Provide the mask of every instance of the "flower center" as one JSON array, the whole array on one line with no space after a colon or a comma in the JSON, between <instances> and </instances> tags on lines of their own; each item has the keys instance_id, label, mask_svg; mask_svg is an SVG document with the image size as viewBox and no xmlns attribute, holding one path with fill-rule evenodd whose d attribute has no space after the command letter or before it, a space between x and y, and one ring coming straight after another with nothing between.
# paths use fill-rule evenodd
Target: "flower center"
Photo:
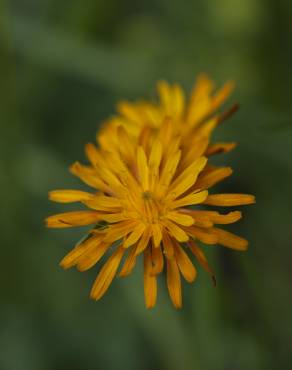
<instances>
[{"instance_id":1,"label":"flower center","mask_svg":"<svg viewBox=\"0 0 292 370\"><path fill-rule=\"evenodd\" d=\"M146 191L142 193L143 204L143 208L142 212L144 221L150 224L158 223L159 222L161 217L162 217L162 210L159 203L155 198L152 192L150 191Z\"/></svg>"},{"instance_id":2,"label":"flower center","mask_svg":"<svg viewBox=\"0 0 292 370\"><path fill-rule=\"evenodd\" d=\"M146 191L142 193L142 199L146 201L149 201L153 199L153 193L150 191Z\"/></svg>"}]
</instances>

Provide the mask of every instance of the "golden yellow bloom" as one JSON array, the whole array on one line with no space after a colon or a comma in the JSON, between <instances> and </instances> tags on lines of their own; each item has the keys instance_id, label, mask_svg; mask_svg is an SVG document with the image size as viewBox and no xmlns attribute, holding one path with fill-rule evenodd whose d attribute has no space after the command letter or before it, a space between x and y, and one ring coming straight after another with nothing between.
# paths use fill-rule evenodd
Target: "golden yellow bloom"
<instances>
[{"instance_id":1,"label":"golden yellow bloom","mask_svg":"<svg viewBox=\"0 0 292 370\"><path fill-rule=\"evenodd\" d=\"M143 101L134 102L122 101L117 105L118 114L105 122L101 130L97 136L97 140L100 146L107 150L118 148L120 144L117 130L119 126L123 126L126 130L132 139L138 140L145 130L149 132L159 130L166 119L171 121L176 131L182 138L181 143L182 147L191 145L195 147L197 142L205 140L200 144L205 146L205 155L209 156L217 153L230 151L235 147L236 143L227 143L223 142L214 144L210 144L210 137L213 131L221 121L225 119L237 109L236 105L223 114L216 113L222 104L223 104L233 91L234 85L232 81L227 82L221 89L214 93L214 84L206 74L200 74L187 102L183 88L177 84L171 85L164 81L159 82L157 86L159 101L158 103Z\"/></svg>"},{"instance_id":2,"label":"golden yellow bloom","mask_svg":"<svg viewBox=\"0 0 292 370\"><path fill-rule=\"evenodd\" d=\"M144 255L144 291L146 307L150 308L155 305L157 293L157 275L161 273L166 265L168 291L174 306L180 308L182 304L181 283L181 274L187 282L194 282L197 272L189 256L189 250L207 272L214 276L203 252L197 245L197 241L213 245L217 243L236 250L246 250L248 244L246 240L214 225L219 224L227 224L235 222L241 218L241 212L235 211L223 214L201 207L206 205L221 206L234 206L254 203L254 196L244 194L209 194L209 188L231 174L231 168L216 168L208 165L206 157L202 156L205 147L198 142L197 148L182 146L182 137L177 135L172 122L165 120L157 135L148 135L146 129L138 142L133 143L127 131L121 126L117 129L117 136L120 144L118 149L107 151L98 149L92 144L86 144L86 153L91 165L84 166L77 162L71 168L71 172L96 190L92 193L73 190L58 190L50 192L50 199L61 203L80 202L87 206L87 210L59 214L47 218L47 226L57 228L72 227L102 223L103 227L93 227L85 241L75 247L60 263L66 269L76 265L79 271L87 270L96 264L107 252L110 256L101 269L91 290L91 297L96 300L100 299L106 291L116 274L123 259L123 264L118 276L126 276L131 273L140 254Z\"/></svg>"}]
</instances>

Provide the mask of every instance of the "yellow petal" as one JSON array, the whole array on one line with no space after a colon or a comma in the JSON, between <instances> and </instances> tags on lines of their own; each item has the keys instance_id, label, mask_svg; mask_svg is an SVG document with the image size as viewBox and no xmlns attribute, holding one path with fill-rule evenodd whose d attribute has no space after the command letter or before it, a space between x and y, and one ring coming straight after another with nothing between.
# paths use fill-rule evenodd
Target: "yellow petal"
<instances>
[{"instance_id":1,"label":"yellow petal","mask_svg":"<svg viewBox=\"0 0 292 370\"><path fill-rule=\"evenodd\" d=\"M135 221L124 221L117 224L114 224L110 226L106 229L106 234L104 238L104 241L110 243L120 239L131 232L137 225L138 223Z\"/></svg>"},{"instance_id":2,"label":"yellow petal","mask_svg":"<svg viewBox=\"0 0 292 370\"><path fill-rule=\"evenodd\" d=\"M216 128L218 121L219 120L215 117L216 118L212 118L204 123L196 129L196 135L204 137L210 137L210 136L215 128Z\"/></svg>"},{"instance_id":3,"label":"yellow petal","mask_svg":"<svg viewBox=\"0 0 292 370\"><path fill-rule=\"evenodd\" d=\"M196 188L203 189L207 189L211 187L217 183L221 181L232 174L233 170L229 167L222 167L220 168L213 168L201 173L195 185Z\"/></svg>"},{"instance_id":4,"label":"yellow petal","mask_svg":"<svg viewBox=\"0 0 292 370\"><path fill-rule=\"evenodd\" d=\"M232 81L228 82L213 96L210 95L214 87L212 81L205 77L204 78L203 83L198 84L199 89L196 88L198 86L195 86L195 91L192 95L189 113L188 111L187 121L195 127L199 125L205 118L213 114L224 102L229 96L232 92L234 88L234 84Z\"/></svg>"},{"instance_id":5,"label":"yellow petal","mask_svg":"<svg viewBox=\"0 0 292 370\"><path fill-rule=\"evenodd\" d=\"M179 244L176 244L175 249L175 255L178 266L182 274L186 281L190 282L189 283L193 282L196 278L197 274L197 272L193 264L186 253L183 249Z\"/></svg>"},{"instance_id":6,"label":"yellow petal","mask_svg":"<svg viewBox=\"0 0 292 370\"><path fill-rule=\"evenodd\" d=\"M49 199L56 202L63 203L68 203L84 201L92 198L93 194L87 192L75 190L55 190L50 192L49 193Z\"/></svg>"},{"instance_id":7,"label":"yellow petal","mask_svg":"<svg viewBox=\"0 0 292 370\"><path fill-rule=\"evenodd\" d=\"M151 228L150 226L146 228L142 236L137 245L137 249L135 254L137 255L144 251L144 250L147 246L149 242L151 235Z\"/></svg>"},{"instance_id":8,"label":"yellow petal","mask_svg":"<svg viewBox=\"0 0 292 370\"><path fill-rule=\"evenodd\" d=\"M161 250L161 246L157 247L152 246L152 261L153 265L152 270L152 274L156 275L159 274L163 271L164 262L163 255Z\"/></svg>"},{"instance_id":9,"label":"yellow petal","mask_svg":"<svg viewBox=\"0 0 292 370\"><path fill-rule=\"evenodd\" d=\"M218 241L218 237L213 230L214 229L202 229L198 227L192 226L190 227L185 228L189 235L193 236L202 242L206 244L208 244L212 245L217 243Z\"/></svg>"},{"instance_id":10,"label":"yellow petal","mask_svg":"<svg viewBox=\"0 0 292 370\"><path fill-rule=\"evenodd\" d=\"M177 308L181 308L182 306L181 282L179 269L178 268L177 263L175 259L167 259L167 283L169 294L174 306Z\"/></svg>"},{"instance_id":11,"label":"yellow petal","mask_svg":"<svg viewBox=\"0 0 292 370\"><path fill-rule=\"evenodd\" d=\"M90 186L103 191L104 192L111 193L111 189L101 180L94 169L86 166L81 165L79 162L75 162L70 168L70 172L81 179L84 183Z\"/></svg>"},{"instance_id":12,"label":"yellow petal","mask_svg":"<svg viewBox=\"0 0 292 370\"><path fill-rule=\"evenodd\" d=\"M140 238L144 231L146 227L143 223L138 223L140 224L137 224L131 233L126 239L123 244L123 248L127 248L136 243Z\"/></svg>"},{"instance_id":13,"label":"yellow petal","mask_svg":"<svg viewBox=\"0 0 292 370\"><path fill-rule=\"evenodd\" d=\"M236 235L224 230L217 228L213 228L212 231L218 238L218 243L224 246L232 249L244 251L247 250L248 246L248 241Z\"/></svg>"},{"instance_id":14,"label":"yellow petal","mask_svg":"<svg viewBox=\"0 0 292 370\"><path fill-rule=\"evenodd\" d=\"M185 206L198 204L203 203L206 199L208 195L208 191L204 190L204 191L197 192L186 196L180 199L174 200L176 201L171 202L170 207L172 209L179 208Z\"/></svg>"},{"instance_id":15,"label":"yellow petal","mask_svg":"<svg viewBox=\"0 0 292 370\"><path fill-rule=\"evenodd\" d=\"M121 212L119 213L111 213L113 214L107 213L109 214L102 213L101 215L101 219L104 221L111 223L115 223L127 220L130 218L128 217L127 217L126 213Z\"/></svg>"},{"instance_id":16,"label":"yellow petal","mask_svg":"<svg viewBox=\"0 0 292 370\"><path fill-rule=\"evenodd\" d=\"M161 143L158 139L156 140L155 140L151 148L149 159L149 166L153 171L153 169L157 170L159 167L161 161L162 153L162 147Z\"/></svg>"},{"instance_id":17,"label":"yellow petal","mask_svg":"<svg viewBox=\"0 0 292 370\"><path fill-rule=\"evenodd\" d=\"M162 154L162 147L161 142L157 139L156 139L153 144L151 148L149 159L149 167L150 185L150 189L153 190L154 183L158 181L159 167L161 162Z\"/></svg>"},{"instance_id":18,"label":"yellow petal","mask_svg":"<svg viewBox=\"0 0 292 370\"><path fill-rule=\"evenodd\" d=\"M155 105L154 105L150 103L144 103L145 121L148 122L151 127L155 127L160 124L160 123L162 119L161 109Z\"/></svg>"},{"instance_id":19,"label":"yellow petal","mask_svg":"<svg viewBox=\"0 0 292 370\"><path fill-rule=\"evenodd\" d=\"M199 137L195 140L194 141L193 135L188 135L190 136L185 138L185 142L187 142L185 150L180 164L180 168L184 168L188 166L200 157L204 155L208 146L209 142L209 137Z\"/></svg>"},{"instance_id":20,"label":"yellow petal","mask_svg":"<svg viewBox=\"0 0 292 370\"><path fill-rule=\"evenodd\" d=\"M224 84L224 85L216 94L212 99L212 102L210 112L212 112L221 106L224 102L231 94L233 92L234 88L235 85L233 81L228 81L228 82Z\"/></svg>"},{"instance_id":21,"label":"yellow petal","mask_svg":"<svg viewBox=\"0 0 292 370\"><path fill-rule=\"evenodd\" d=\"M83 202L85 204L89 207L96 210L105 211L109 211L118 210L122 208L121 202L118 198L106 196L99 195L97 196L91 197L90 199Z\"/></svg>"},{"instance_id":22,"label":"yellow petal","mask_svg":"<svg viewBox=\"0 0 292 370\"><path fill-rule=\"evenodd\" d=\"M156 172L158 169L160 165L162 154L162 147L161 142L157 139L156 139L151 147L149 158L149 168L154 172Z\"/></svg>"},{"instance_id":23,"label":"yellow petal","mask_svg":"<svg viewBox=\"0 0 292 370\"><path fill-rule=\"evenodd\" d=\"M197 79L192 91L191 96L191 102L196 102L196 103L200 100L205 96L211 94L214 88L214 84L207 74L203 73L202 73L198 75Z\"/></svg>"},{"instance_id":24,"label":"yellow petal","mask_svg":"<svg viewBox=\"0 0 292 370\"><path fill-rule=\"evenodd\" d=\"M145 126L144 126L140 132L138 139L138 142L145 152L146 153L150 152L149 151L149 144L152 137L152 128L147 125Z\"/></svg>"},{"instance_id":25,"label":"yellow petal","mask_svg":"<svg viewBox=\"0 0 292 370\"><path fill-rule=\"evenodd\" d=\"M194 217L195 223L196 226L200 228L209 228L213 226L214 225L212 221L206 217Z\"/></svg>"},{"instance_id":26,"label":"yellow petal","mask_svg":"<svg viewBox=\"0 0 292 370\"><path fill-rule=\"evenodd\" d=\"M120 246L111 256L104 265L100 271L96 279L91 291L91 298L95 300L99 300L104 294L108 288L112 281L114 277L119 266L119 265L124 253L124 249Z\"/></svg>"},{"instance_id":27,"label":"yellow petal","mask_svg":"<svg viewBox=\"0 0 292 370\"><path fill-rule=\"evenodd\" d=\"M123 186L117 175L111 170L107 164L108 163L104 163L103 165L98 167L98 172L100 177L104 182L108 184L108 186L112 189L118 189Z\"/></svg>"},{"instance_id":28,"label":"yellow petal","mask_svg":"<svg viewBox=\"0 0 292 370\"><path fill-rule=\"evenodd\" d=\"M77 264L80 258L85 254L89 253L101 244L101 240L100 236L93 235L85 241L79 245L78 245L73 249L64 257L60 263L60 266L66 269L70 268Z\"/></svg>"},{"instance_id":29,"label":"yellow petal","mask_svg":"<svg viewBox=\"0 0 292 370\"><path fill-rule=\"evenodd\" d=\"M194 218L189 215L184 214L174 211L170 212L168 212L166 217L171 220L181 225L186 226L190 226L194 224Z\"/></svg>"},{"instance_id":30,"label":"yellow petal","mask_svg":"<svg viewBox=\"0 0 292 370\"><path fill-rule=\"evenodd\" d=\"M166 116L164 114L162 120L161 118L161 123L159 127L158 135L158 139L159 139L162 145L163 151L163 153L165 153L169 147L170 141L172 141L172 147L174 147L173 139L174 135L174 127L173 122L169 116ZM177 146L176 149L177 151Z\"/></svg>"},{"instance_id":31,"label":"yellow petal","mask_svg":"<svg viewBox=\"0 0 292 370\"><path fill-rule=\"evenodd\" d=\"M165 81L159 81L157 85L157 88L159 96L161 103L165 110L168 115L171 111L171 93L169 84Z\"/></svg>"},{"instance_id":32,"label":"yellow petal","mask_svg":"<svg viewBox=\"0 0 292 370\"><path fill-rule=\"evenodd\" d=\"M135 266L136 262L136 255L137 245L131 248L129 254L126 259L123 266L121 271L119 274L120 277L125 277L129 275L132 271Z\"/></svg>"},{"instance_id":33,"label":"yellow petal","mask_svg":"<svg viewBox=\"0 0 292 370\"><path fill-rule=\"evenodd\" d=\"M168 187L174 175L181 157L181 152L179 149L178 151L168 157L162 170L157 189L157 196L158 198L162 196L168 191Z\"/></svg>"},{"instance_id":34,"label":"yellow petal","mask_svg":"<svg viewBox=\"0 0 292 370\"><path fill-rule=\"evenodd\" d=\"M162 238L162 233L161 226L158 224L156 223L151 225L152 229L152 234L154 246L157 247L160 245Z\"/></svg>"},{"instance_id":35,"label":"yellow petal","mask_svg":"<svg viewBox=\"0 0 292 370\"><path fill-rule=\"evenodd\" d=\"M92 211L74 211L76 212L71 212L58 214L51 216L46 219L46 223L47 227L52 228L67 228L72 227L83 226L92 224L96 223L101 220L100 214L98 212Z\"/></svg>"},{"instance_id":36,"label":"yellow petal","mask_svg":"<svg viewBox=\"0 0 292 370\"><path fill-rule=\"evenodd\" d=\"M169 237L168 232L164 231L163 234L163 247L164 253L167 259L168 258L173 258L174 254L174 248L172 239Z\"/></svg>"},{"instance_id":37,"label":"yellow petal","mask_svg":"<svg viewBox=\"0 0 292 370\"><path fill-rule=\"evenodd\" d=\"M182 113L183 114L185 106L185 97L183 89L179 85L175 84L172 89L172 107L173 115L177 118L181 117Z\"/></svg>"},{"instance_id":38,"label":"yellow petal","mask_svg":"<svg viewBox=\"0 0 292 370\"><path fill-rule=\"evenodd\" d=\"M149 170L147 162L147 159L144 150L141 146L139 146L137 152L137 163L139 176L142 187L144 191L149 190Z\"/></svg>"},{"instance_id":39,"label":"yellow petal","mask_svg":"<svg viewBox=\"0 0 292 370\"><path fill-rule=\"evenodd\" d=\"M180 242L184 242L188 241L189 238L185 231L181 228L171 221L167 220L163 220L163 223L173 237Z\"/></svg>"},{"instance_id":40,"label":"yellow petal","mask_svg":"<svg viewBox=\"0 0 292 370\"><path fill-rule=\"evenodd\" d=\"M157 295L157 283L156 276L152 274L152 263L151 254L149 248L146 248L144 252L144 290L145 304L148 309L149 309L155 306Z\"/></svg>"},{"instance_id":41,"label":"yellow petal","mask_svg":"<svg viewBox=\"0 0 292 370\"><path fill-rule=\"evenodd\" d=\"M194 240L190 239L190 240L188 243L190 249L197 259L200 264L204 269L206 271L212 276L214 276L214 272L213 271L209 265L206 257L202 250L201 250L195 242Z\"/></svg>"},{"instance_id":42,"label":"yellow petal","mask_svg":"<svg viewBox=\"0 0 292 370\"><path fill-rule=\"evenodd\" d=\"M81 255L77 262L77 269L80 271L85 271L89 269L95 265L103 256L110 246L110 244L101 242L101 243L94 248L89 250Z\"/></svg>"},{"instance_id":43,"label":"yellow petal","mask_svg":"<svg viewBox=\"0 0 292 370\"><path fill-rule=\"evenodd\" d=\"M217 214L211 215L210 219L216 224L230 224L238 221L242 217L242 213L239 211L234 211L226 214L220 214L216 212L215 213Z\"/></svg>"},{"instance_id":44,"label":"yellow petal","mask_svg":"<svg viewBox=\"0 0 292 370\"><path fill-rule=\"evenodd\" d=\"M141 190L139 185L133 174L129 168L132 168L134 164L134 157L131 162L130 167L127 166L120 155L114 152L108 152L103 154L106 156L106 162L105 166L111 169L112 172L118 177L122 184L115 187L115 192L120 195L124 198L128 192L128 189L131 189L131 193L136 195L140 197L140 192Z\"/></svg>"},{"instance_id":45,"label":"yellow petal","mask_svg":"<svg viewBox=\"0 0 292 370\"><path fill-rule=\"evenodd\" d=\"M216 154L222 153L226 153L232 150L236 147L237 144L233 142L228 143L224 143L223 142L219 143L213 144L209 146L206 152L206 156L210 156Z\"/></svg>"},{"instance_id":46,"label":"yellow petal","mask_svg":"<svg viewBox=\"0 0 292 370\"><path fill-rule=\"evenodd\" d=\"M103 149L104 150L111 150L113 146L115 146L116 145L117 127L119 124L124 124L123 119L115 117L114 117L103 123L103 124L100 129L97 133L96 138L97 143L99 144L99 148Z\"/></svg>"},{"instance_id":47,"label":"yellow petal","mask_svg":"<svg viewBox=\"0 0 292 370\"><path fill-rule=\"evenodd\" d=\"M197 210L186 210L185 212L193 216L196 220L200 221L205 219L205 218L210 221L210 223L208 227L211 227L213 223L218 224L229 224L233 223L237 221L242 217L242 213L238 211L236 211L230 212L226 214L221 214L217 212L213 211ZM196 226L198 226L197 222L196 222Z\"/></svg>"},{"instance_id":48,"label":"yellow petal","mask_svg":"<svg viewBox=\"0 0 292 370\"><path fill-rule=\"evenodd\" d=\"M128 163L132 163L135 157L135 154L134 149L132 144L131 139L125 128L123 126L119 126L117 129L117 133L120 145L120 151L122 155L126 160Z\"/></svg>"},{"instance_id":49,"label":"yellow petal","mask_svg":"<svg viewBox=\"0 0 292 370\"><path fill-rule=\"evenodd\" d=\"M206 97L202 97L202 98L198 104L192 104L189 116L188 118L189 124L191 128L195 128L199 126L200 124L206 117L207 116L211 101L209 96L204 96Z\"/></svg>"},{"instance_id":50,"label":"yellow petal","mask_svg":"<svg viewBox=\"0 0 292 370\"><path fill-rule=\"evenodd\" d=\"M212 195L209 195L205 201L204 200L204 204L218 206L233 206L246 205L255 203L255 198L253 195L243 194L216 194Z\"/></svg>"},{"instance_id":51,"label":"yellow petal","mask_svg":"<svg viewBox=\"0 0 292 370\"><path fill-rule=\"evenodd\" d=\"M198 175L202 170L206 164L207 160L205 157L201 157L198 159L179 175L176 179L171 185L169 190L169 194L166 199L174 199L178 197L191 187L196 181Z\"/></svg>"},{"instance_id":52,"label":"yellow petal","mask_svg":"<svg viewBox=\"0 0 292 370\"><path fill-rule=\"evenodd\" d=\"M85 152L88 159L91 163L93 166L97 165L99 158L99 154L97 149L95 145L91 143L87 143L85 147Z\"/></svg>"},{"instance_id":53,"label":"yellow petal","mask_svg":"<svg viewBox=\"0 0 292 370\"><path fill-rule=\"evenodd\" d=\"M117 107L118 112L120 112L124 117L130 121L138 123L141 121L141 116L140 118L139 112L136 108L135 105L126 101L120 101Z\"/></svg>"},{"instance_id":54,"label":"yellow petal","mask_svg":"<svg viewBox=\"0 0 292 370\"><path fill-rule=\"evenodd\" d=\"M205 228L209 228L213 226L213 222L205 215L204 211L202 212L199 210L183 209L185 210L182 210L183 213L189 215L192 217L196 226Z\"/></svg>"},{"instance_id":55,"label":"yellow petal","mask_svg":"<svg viewBox=\"0 0 292 370\"><path fill-rule=\"evenodd\" d=\"M125 163L124 163L120 154L119 152L113 151L110 152L106 151L107 152L102 152L103 160L103 164L100 164L107 167L108 167L112 173L113 173L120 179L127 179L130 173L129 172L128 168ZM120 147L124 144L120 144L119 147Z\"/></svg>"},{"instance_id":56,"label":"yellow petal","mask_svg":"<svg viewBox=\"0 0 292 370\"><path fill-rule=\"evenodd\" d=\"M188 113L187 114L187 123L192 124L199 122L200 118L204 116L206 112L210 105L210 95L214 87L214 85L210 78L205 74L200 74L197 79L196 83L194 86L191 96Z\"/></svg>"}]
</instances>

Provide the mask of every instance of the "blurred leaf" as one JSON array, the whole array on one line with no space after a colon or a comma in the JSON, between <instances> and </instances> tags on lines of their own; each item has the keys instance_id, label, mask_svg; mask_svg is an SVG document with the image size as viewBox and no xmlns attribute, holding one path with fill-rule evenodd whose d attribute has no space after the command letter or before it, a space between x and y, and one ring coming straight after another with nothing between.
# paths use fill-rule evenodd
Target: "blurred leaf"
<instances>
[{"instance_id":1,"label":"blurred leaf","mask_svg":"<svg viewBox=\"0 0 292 370\"><path fill-rule=\"evenodd\" d=\"M11 19L11 29L13 40L13 46L17 55L33 63L40 64L48 68L52 68L60 72L72 75L83 79L92 84L98 83L115 90L129 91L140 90L146 81L144 76L149 76L153 67L153 62L145 55L138 55L100 44L100 45L86 43L76 35L68 35L60 29L54 29L27 18L13 15Z\"/></svg>"}]
</instances>

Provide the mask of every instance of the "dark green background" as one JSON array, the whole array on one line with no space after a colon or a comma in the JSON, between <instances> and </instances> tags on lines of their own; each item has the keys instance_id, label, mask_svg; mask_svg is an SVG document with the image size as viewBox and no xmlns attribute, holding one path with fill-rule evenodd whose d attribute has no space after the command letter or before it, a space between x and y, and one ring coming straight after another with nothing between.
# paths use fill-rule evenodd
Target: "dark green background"
<instances>
[{"instance_id":1,"label":"dark green background","mask_svg":"<svg viewBox=\"0 0 292 370\"><path fill-rule=\"evenodd\" d=\"M102 0L2 0L0 4L0 56L1 248L0 368L4 370L105 370L109 369L144 370L275 370L291 368L292 360L291 250L292 230L291 224L292 146L291 138L292 32L292 2L288 0L207 0L180 1L174 0ZM160 280L158 306L150 312L144 308L141 265L130 278L115 280L106 296L98 304L88 299L90 288L99 267L83 273L72 270L64 272L57 263L83 234L84 230L47 230L42 220L48 215L73 208L47 202L47 191L57 188L81 188L78 181L69 174L67 168L75 160L84 160L83 147L86 142L94 140L97 125L112 113L117 100L122 98L155 97L155 80L162 78L179 82L189 91L197 73L206 71L220 84L231 78L238 82L233 100L241 103L241 111L217 130L216 136L222 140L237 140L240 146L234 152L218 158L219 163L234 166L235 174L217 189L227 192L245 192L257 195L257 205L244 208L244 219L231 229L251 240L248 253L239 253L219 247L204 247L217 274L218 288L213 287L208 276L199 268L197 283L184 286L184 308L177 312L168 300L164 276Z\"/></svg>"}]
</instances>

